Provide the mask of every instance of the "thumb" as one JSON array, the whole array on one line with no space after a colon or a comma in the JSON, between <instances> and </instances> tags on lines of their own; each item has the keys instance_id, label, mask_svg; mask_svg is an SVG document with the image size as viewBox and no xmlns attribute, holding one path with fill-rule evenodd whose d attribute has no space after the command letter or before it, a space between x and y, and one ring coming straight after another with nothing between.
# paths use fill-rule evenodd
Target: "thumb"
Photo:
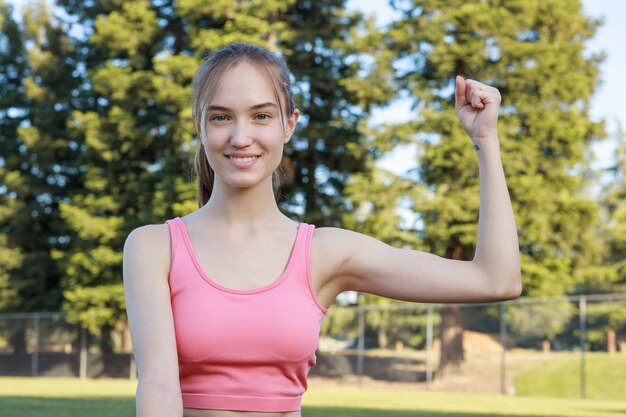
<instances>
[{"instance_id":1,"label":"thumb","mask_svg":"<svg viewBox=\"0 0 626 417\"><path fill-rule=\"evenodd\" d=\"M468 104L466 95L467 87L464 79L460 76L456 76L455 82L456 86L455 91L455 107L457 110L462 107Z\"/></svg>"}]
</instances>

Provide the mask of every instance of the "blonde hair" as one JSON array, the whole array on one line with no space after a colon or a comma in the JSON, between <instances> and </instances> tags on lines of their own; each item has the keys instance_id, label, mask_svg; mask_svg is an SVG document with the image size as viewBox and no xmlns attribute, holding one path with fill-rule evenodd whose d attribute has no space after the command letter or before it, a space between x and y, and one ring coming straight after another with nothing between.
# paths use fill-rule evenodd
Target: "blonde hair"
<instances>
[{"instance_id":1,"label":"blonde hair","mask_svg":"<svg viewBox=\"0 0 626 417\"><path fill-rule=\"evenodd\" d=\"M291 85L290 73L285 62L264 48L243 43L232 43L209 55L203 62L197 71L191 84L192 96L192 112L195 122L195 126L199 139L199 144L195 156L194 168L197 175L198 204L200 208L206 204L210 198L214 182L214 172L208 162L202 140L205 123L205 108L210 102L217 89L221 77L229 68L243 62L253 64L265 72L272 86L278 104L281 121L284 127L284 117L293 115L295 108L295 103ZM275 194L277 196L280 185L280 167L271 175Z\"/></svg>"}]
</instances>

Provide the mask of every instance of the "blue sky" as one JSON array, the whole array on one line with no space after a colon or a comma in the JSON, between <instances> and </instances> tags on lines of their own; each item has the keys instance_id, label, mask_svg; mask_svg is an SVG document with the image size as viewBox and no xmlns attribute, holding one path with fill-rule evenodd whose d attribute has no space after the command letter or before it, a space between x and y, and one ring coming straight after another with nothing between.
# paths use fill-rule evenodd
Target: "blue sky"
<instances>
[{"instance_id":1,"label":"blue sky","mask_svg":"<svg viewBox=\"0 0 626 417\"><path fill-rule=\"evenodd\" d=\"M585 15L605 18L604 23L599 29L595 37L588 45L589 51L605 51L607 58L601 66L601 76L602 82L592 100L592 117L597 120L606 119L609 136L615 136L620 124L626 131L626 84L623 80L626 73L626 53L622 52L624 48L623 44L626 40L626 1L618 0L582 0ZM358 9L369 15L375 15L378 24L383 24L393 18L393 10L386 6L387 2L380 0L348 0L348 8ZM614 159L615 141L610 139L594 144L594 151L596 159L595 167L600 168L611 166ZM409 166L414 165L414 155L405 150L401 150L382 163L384 167L391 170L401 172ZM398 102L395 107L378 113L378 117L387 121L391 120L404 120L411 117L407 103Z\"/></svg>"}]
</instances>

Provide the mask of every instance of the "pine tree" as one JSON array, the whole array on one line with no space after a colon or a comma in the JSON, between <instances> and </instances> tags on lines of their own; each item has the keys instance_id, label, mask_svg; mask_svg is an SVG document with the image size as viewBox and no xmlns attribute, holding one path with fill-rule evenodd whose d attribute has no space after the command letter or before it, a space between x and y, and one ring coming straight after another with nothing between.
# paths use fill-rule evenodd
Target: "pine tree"
<instances>
[{"instance_id":1,"label":"pine tree","mask_svg":"<svg viewBox=\"0 0 626 417\"><path fill-rule=\"evenodd\" d=\"M9 311L16 310L20 307L19 284L15 277L23 262L23 253L18 243L14 241L18 232L12 222L23 210L25 205L21 198L18 198L17 191L22 189L23 178L20 171L21 158L20 149L24 152L24 148L19 140L17 131L26 113L27 104L22 85L22 78L27 70L27 61L23 35L12 17L13 8L0 0L0 62L0 130L0 311Z\"/></svg>"},{"instance_id":2,"label":"pine tree","mask_svg":"<svg viewBox=\"0 0 626 417\"><path fill-rule=\"evenodd\" d=\"M390 131L389 142L412 143L418 148L417 177L414 191L406 196L413 201L413 211L419 225L420 249L456 260L472 260L476 242L479 201L479 188L476 158L470 142L461 128L454 109L454 76L460 75L498 87L503 97L499 126L502 157L519 232L525 295L561 295L574 291L585 269L600 262L597 228L599 213L597 204L584 194L585 178L580 174L589 163L587 155L592 140L604 137L603 125L589 118L589 100L597 84L601 56L584 53L585 44L594 34L600 21L583 16L580 2L567 0L495 1L476 2L415 0L410 2L390 2L404 16L388 28L386 42L396 56L394 65L402 92L411 97L416 111L414 119ZM461 310L457 305L442 311L442 345L440 373L454 372L462 367L463 359Z\"/></svg>"},{"instance_id":3,"label":"pine tree","mask_svg":"<svg viewBox=\"0 0 626 417\"><path fill-rule=\"evenodd\" d=\"M187 179L192 151L189 146L193 133L189 103L189 84L199 60L184 51L187 34L171 3L154 8L147 0L119 2L60 2L70 17L80 22L82 35L72 39L82 53L84 90L79 107L75 109L68 123L70 137L81 145L80 165L82 176L81 188L71 200L60 207L61 215L77 235L71 250L56 253L65 266L61 287L65 298L64 307L70 321L78 322L100 337L103 352L112 351L110 332L115 329L127 332L121 270L123 242L131 229L147 223L161 223L168 217L180 214L193 205L195 185Z\"/></svg>"},{"instance_id":4,"label":"pine tree","mask_svg":"<svg viewBox=\"0 0 626 417\"><path fill-rule=\"evenodd\" d=\"M161 223L167 218L188 213L196 207L195 182L188 177L197 141L191 118L190 83L196 69L205 55L231 42L242 41L263 46L283 55L292 67L297 86L312 85L307 91L319 91L319 96L303 107L309 123L302 130L306 136L317 125L315 138L297 139L293 143L313 142L324 160L317 161L323 172L326 166L333 179L323 182L313 170L305 171L312 161L309 153L301 152L295 143L289 156L292 170L297 173L283 190L283 207L295 215L321 219L320 214L342 207L341 180L357 163L345 143L355 135L357 116L341 119L354 100L330 74L356 74L358 66L344 64L342 56L331 49L331 40L341 38L356 18L342 20L343 2L319 2L306 6L288 0L268 2L235 1L209 2L198 0L151 2L147 0L79 2L72 0L60 0L59 4L73 21L81 22L73 40L84 64L81 75L85 89L68 123L70 138L80 145L81 186L70 201L61 206L61 214L76 235L70 251L55 253L65 266L62 287L70 320L79 322L101 336L103 349L110 350L109 335L111 329L125 327L121 279L122 250L124 239L133 228L147 223ZM319 127L332 122L341 123L341 136L333 137L331 129ZM302 46L306 43L325 46L313 53ZM323 35L319 33L325 22L334 22ZM300 202L298 193L306 196L306 204ZM307 14L312 6L316 20ZM312 213L303 214L302 205Z\"/></svg>"},{"instance_id":5,"label":"pine tree","mask_svg":"<svg viewBox=\"0 0 626 417\"><path fill-rule=\"evenodd\" d=\"M585 281L585 286L588 291L599 292L626 292L626 134L621 128L616 135L617 146L614 157L615 165L609 169L611 177L603 193L602 202L607 212L607 220L604 232L607 239L606 266L605 273L588 274L589 279Z\"/></svg>"},{"instance_id":6,"label":"pine tree","mask_svg":"<svg viewBox=\"0 0 626 417\"><path fill-rule=\"evenodd\" d=\"M71 93L78 87L78 80L72 74L76 64L75 55L62 27L53 21L50 9L44 1L26 5L23 10L23 24L19 27L5 14L3 33L9 40L4 56L6 83L1 83L6 90L7 110L3 116L3 183L5 190L2 197L5 201L3 217L4 240L21 255L11 259L14 264L9 275L15 295L10 309L26 311L57 310L63 300L59 285L62 269L51 253L66 248L70 231L59 216L58 204L68 197L68 190L75 185L78 175L75 165L77 145L68 139L66 121L72 110L73 98Z\"/></svg>"},{"instance_id":7,"label":"pine tree","mask_svg":"<svg viewBox=\"0 0 626 417\"><path fill-rule=\"evenodd\" d=\"M279 17L291 30L291 35L277 43L295 78L297 93L297 105L302 113L298 128L286 151L290 177L281 191L283 198L280 206L293 214L319 226L342 226L343 215L350 210L343 192L348 176L364 169L363 163L364 145L358 127L361 121L365 118L372 99L364 100L351 83L357 82L363 65L358 59L365 51L362 45L355 44L355 29L361 27L363 18L359 13L345 11L345 0L332 0L316 2L294 2L284 14Z\"/></svg>"},{"instance_id":8,"label":"pine tree","mask_svg":"<svg viewBox=\"0 0 626 417\"><path fill-rule=\"evenodd\" d=\"M582 281L579 285L579 293L624 293L626 289L626 136L620 125L614 136L617 145L614 155L614 165L607 170L609 178L601 194L601 200L604 210L603 224L601 229L604 239L603 264L588 268L583 275ZM589 341L605 347L609 332L622 336L626 330L626 305L622 302L617 303L600 303L588 305L589 329ZM617 341L624 342L623 338Z\"/></svg>"}]
</instances>

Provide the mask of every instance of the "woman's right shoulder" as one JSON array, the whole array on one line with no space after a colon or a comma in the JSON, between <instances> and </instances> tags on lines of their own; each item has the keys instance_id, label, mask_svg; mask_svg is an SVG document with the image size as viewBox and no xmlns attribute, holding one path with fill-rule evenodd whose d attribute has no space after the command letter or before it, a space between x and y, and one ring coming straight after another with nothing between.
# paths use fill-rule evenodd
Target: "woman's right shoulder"
<instances>
[{"instance_id":1,"label":"woman's right shoulder","mask_svg":"<svg viewBox=\"0 0 626 417\"><path fill-rule=\"evenodd\" d=\"M124 246L124 256L125 260L134 259L138 261L160 264L160 266L169 268L170 254L170 236L168 224L148 224L136 228L131 231L127 237Z\"/></svg>"},{"instance_id":2,"label":"woman's right shoulder","mask_svg":"<svg viewBox=\"0 0 626 417\"><path fill-rule=\"evenodd\" d=\"M130 232L126 239L126 244L140 244L143 246L147 245L154 246L169 246L169 242L170 238L168 225L164 223L165 224L150 224L141 226L134 229Z\"/></svg>"}]
</instances>

